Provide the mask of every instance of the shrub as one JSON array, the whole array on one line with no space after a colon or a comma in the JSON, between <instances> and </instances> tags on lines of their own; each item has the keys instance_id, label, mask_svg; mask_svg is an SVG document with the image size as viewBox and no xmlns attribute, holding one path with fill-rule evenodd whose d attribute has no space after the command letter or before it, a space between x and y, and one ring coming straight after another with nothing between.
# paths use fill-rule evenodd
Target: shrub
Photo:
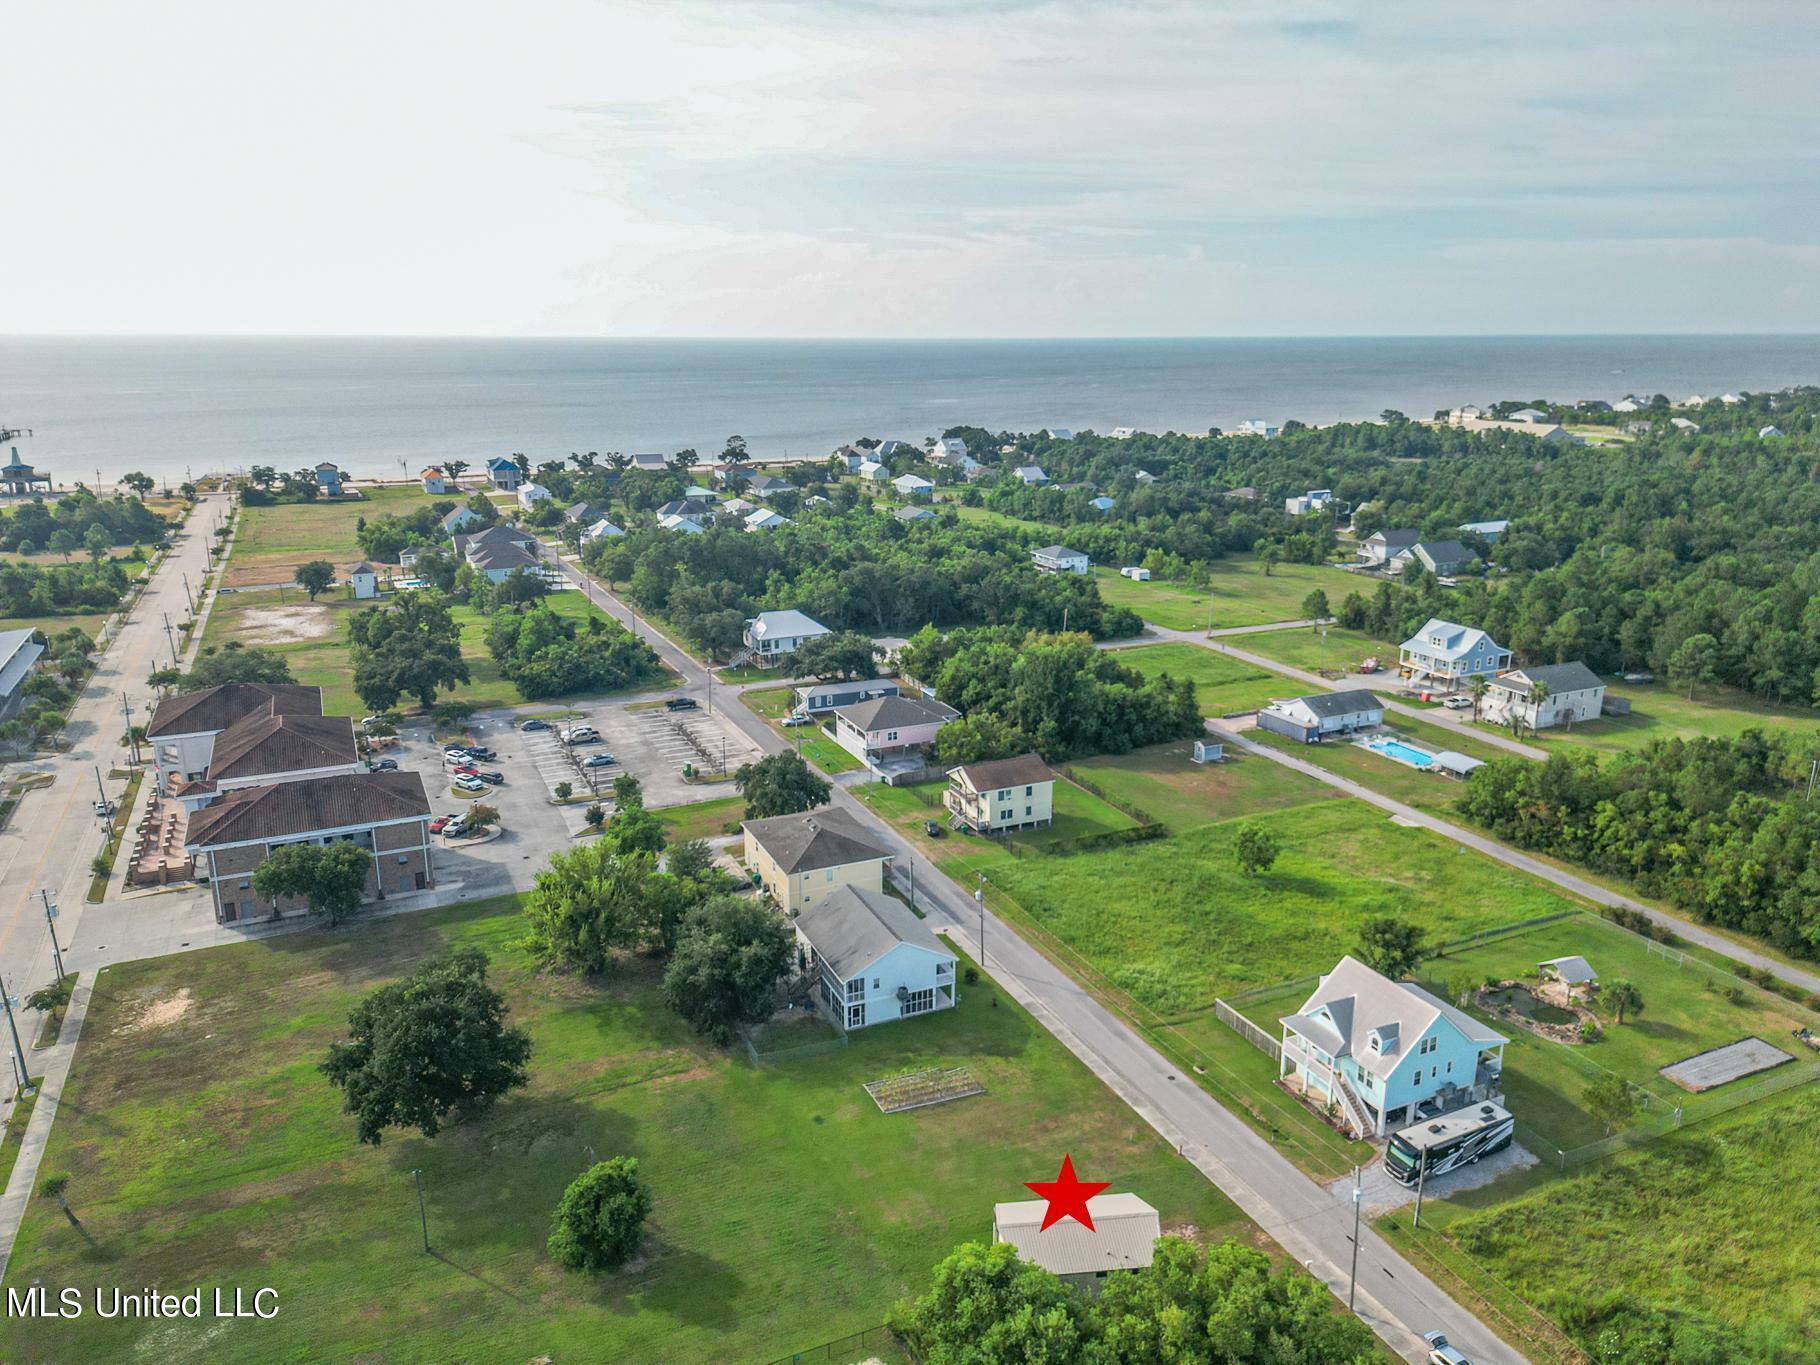
<instances>
[{"instance_id":1,"label":"shrub","mask_svg":"<svg viewBox=\"0 0 1820 1365\"><path fill-rule=\"evenodd\" d=\"M638 1177L638 1160L621 1156L596 1164L569 1185L556 1211L555 1222L547 1244L550 1254L567 1269L590 1272L616 1268L633 1258L652 1207L652 1196Z\"/></svg>"}]
</instances>

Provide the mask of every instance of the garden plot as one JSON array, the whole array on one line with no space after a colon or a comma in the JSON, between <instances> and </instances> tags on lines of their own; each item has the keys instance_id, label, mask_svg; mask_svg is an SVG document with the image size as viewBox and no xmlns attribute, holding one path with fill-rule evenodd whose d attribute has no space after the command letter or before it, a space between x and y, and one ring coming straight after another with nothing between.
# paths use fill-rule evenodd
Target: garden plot
<instances>
[{"instance_id":1,"label":"garden plot","mask_svg":"<svg viewBox=\"0 0 1820 1365\"><path fill-rule=\"evenodd\" d=\"M1694 1093L1700 1093L1739 1079L1778 1067L1794 1060L1793 1056L1759 1038L1751 1037L1697 1054L1661 1069L1661 1075L1675 1084Z\"/></svg>"}]
</instances>

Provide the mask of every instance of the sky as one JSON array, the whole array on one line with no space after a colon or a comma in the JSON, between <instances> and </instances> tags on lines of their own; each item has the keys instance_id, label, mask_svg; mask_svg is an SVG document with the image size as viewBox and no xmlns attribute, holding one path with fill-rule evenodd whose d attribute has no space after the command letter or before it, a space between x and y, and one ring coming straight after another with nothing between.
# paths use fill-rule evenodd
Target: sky
<instances>
[{"instance_id":1,"label":"sky","mask_svg":"<svg viewBox=\"0 0 1820 1365\"><path fill-rule=\"evenodd\" d=\"M273 4L176 0L136 6L70 0L9 9L5 99L0 104L0 332L819 337L1064 337L1816 331L1820 306L1820 9L1752 0L1494 4L1012 0L661 0Z\"/></svg>"}]
</instances>

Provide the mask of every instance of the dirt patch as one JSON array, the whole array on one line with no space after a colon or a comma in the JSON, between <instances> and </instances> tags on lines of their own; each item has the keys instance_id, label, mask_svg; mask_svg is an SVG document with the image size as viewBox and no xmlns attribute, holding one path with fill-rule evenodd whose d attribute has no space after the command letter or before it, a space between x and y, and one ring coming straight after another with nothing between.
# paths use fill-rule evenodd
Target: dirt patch
<instances>
[{"instance_id":1,"label":"dirt patch","mask_svg":"<svg viewBox=\"0 0 1820 1365\"><path fill-rule=\"evenodd\" d=\"M195 999L190 989L185 987L169 998L154 1000L147 1003L136 1016L114 1031L118 1034L134 1034L169 1027L187 1016L194 1007Z\"/></svg>"},{"instance_id":2,"label":"dirt patch","mask_svg":"<svg viewBox=\"0 0 1820 1365\"><path fill-rule=\"evenodd\" d=\"M305 603L248 609L241 613L238 637L246 644L259 646L301 643L329 639L333 630L333 615L327 607Z\"/></svg>"}]
</instances>

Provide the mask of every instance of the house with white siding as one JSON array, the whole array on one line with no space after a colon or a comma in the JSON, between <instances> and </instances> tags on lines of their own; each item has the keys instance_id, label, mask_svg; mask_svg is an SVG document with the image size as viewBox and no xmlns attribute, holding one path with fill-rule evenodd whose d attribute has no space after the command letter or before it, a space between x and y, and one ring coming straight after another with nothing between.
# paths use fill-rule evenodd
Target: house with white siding
<instances>
[{"instance_id":1,"label":"house with white siding","mask_svg":"<svg viewBox=\"0 0 1820 1365\"><path fill-rule=\"evenodd\" d=\"M830 633L829 628L802 612L791 609L764 612L747 620L743 637L746 647L759 659L772 659L793 653L803 641Z\"/></svg>"},{"instance_id":2,"label":"house with white siding","mask_svg":"<svg viewBox=\"0 0 1820 1365\"><path fill-rule=\"evenodd\" d=\"M1051 545L1032 550L1032 561L1040 573L1062 573L1087 574L1091 572L1091 561L1088 555L1061 545Z\"/></svg>"},{"instance_id":3,"label":"house with white siding","mask_svg":"<svg viewBox=\"0 0 1820 1365\"><path fill-rule=\"evenodd\" d=\"M1483 705L1483 714L1490 720L1509 724L1514 718L1532 731L1599 718L1604 708L1606 684L1581 661L1562 664L1534 666L1507 672L1490 680ZM1539 691L1541 700L1532 699Z\"/></svg>"},{"instance_id":4,"label":"house with white siding","mask_svg":"<svg viewBox=\"0 0 1820 1365\"><path fill-rule=\"evenodd\" d=\"M1314 743L1330 735L1348 733L1382 724L1384 703L1371 691L1358 689L1312 694L1291 699L1276 700L1257 712L1258 728L1306 743Z\"/></svg>"}]
</instances>

